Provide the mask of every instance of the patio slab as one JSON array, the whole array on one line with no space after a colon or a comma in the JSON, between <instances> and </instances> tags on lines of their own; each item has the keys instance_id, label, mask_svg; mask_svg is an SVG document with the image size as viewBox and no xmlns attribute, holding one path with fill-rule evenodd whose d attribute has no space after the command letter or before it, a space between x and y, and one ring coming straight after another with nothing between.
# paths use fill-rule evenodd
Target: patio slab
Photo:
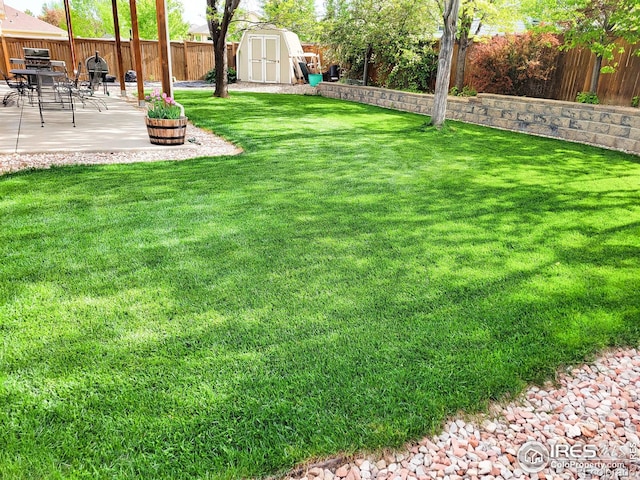
<instances>
[{"instance_id":1,"label":"patio slab","mask_svg":"<svg viewBox=\"0 0 640 480\"><path fill-rule=\"evenodd\" d=\"M79 101L75 110L75 127L73 127L71 110L47 110L43 111L44 125L41 125L39 110L37 105L29 105L28 101L19 107L12 105L0 108L0 153L25 153L87 152L143 150L157 148L149 143L144 117L145 110L137 107L135 101L128 101L119 96L97 96L108 106L100 111L92 104L83 105Z\"/></svg>"},{"instance_id":2,"label":"patio slab","mask_svg":"<svg viewBox=\"0 0 640 480\"><path fill-rule=\"evenodd\" d=\"M0 153L12 153L16 151L18 135L19 135L20 119L21 114L20 109L13 107L3 107L0 104ZM4 96L4 93L0 92L0 96Z\"/></svg>"}]
</instances>

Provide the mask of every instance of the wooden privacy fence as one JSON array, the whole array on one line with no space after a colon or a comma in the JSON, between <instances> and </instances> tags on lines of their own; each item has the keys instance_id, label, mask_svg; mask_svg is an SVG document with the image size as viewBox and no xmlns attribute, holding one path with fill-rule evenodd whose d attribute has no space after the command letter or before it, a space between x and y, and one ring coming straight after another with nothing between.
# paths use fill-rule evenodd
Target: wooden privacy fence
<instances>
[{"instance_id":1,"label":"wooden privacy fence","mask_svg":"<svg viewBox=\"0 0 640 480\"><path fill-rule=\"evenodd\" d=\"M587 49L577 48L566 51L560 51L556 63L556 68L551 78L541 85L535 97L573 102L579 92L589 91L591 75L596 56ZM597 94L601 102L609 105L630 106L632 97L640 95L640 56L633 53L640 49L640 45L632 45L620 40L617 44L624 47L625 53L616 53L612 63L617 63L618 67L615 73L600 75ZM469 77L473 66L470 62L475 44L471 44L467 52L467 61L465 73L465 84L469 85ZM454 85L456 73L455 69L457 54L456 46L452 63L451 84Z\"/></svg>"},{"instance_id":2,"label":"wooden privacy fence","mask_svg":"<svg viewBox=\"0 0 640 480\"><path fill-rule=\"evenodd\" d=\"M171 51L173 76L179 80L191 80L203 78L206 73L213 68L213 48L212 43L183 41L185 42L171 42ZM9 57L23 58L22 47L49 48L52 59L61 60L66 62L68 70L70 70L71 58L67 40L47 39L37 39L5 36ZM85 39L79 38L75 40L77 61L82 62L97 52L105 59L109 66L110 74L118 76L117 67L115 39ZM142 69L145 80L154 81L159 81L161 77L158 41L141 40ZM122 40L123 67L124 71L135 69L134 60L130 41ZM235 66L235 52L237 44L228 44L229 66Z\"/></svg>"},{"instance_id":3,"label":"wooden privacy fence","mask_svg":"<svg viewBox=\"0 0 640 480\"><path fill-rule=\"evenodd\" d=\"M171 42L171 51L173 76L178 80L194 80L203 79L206 73L214 67L213 46L212 42L198 42ZM5 36L8 52L10 58L23 58L23 47L46 48L50 50L52 59L65 61L70 72L71 59L68 41L55 39L39 39ZM76 38L75 43L77 61L82 62L97 52L105 59L109 66L109 73L118 77L115 39L88 39ZM141 40L142 60L142 66L144 79L150 81L159 81L161 77L158 41ZM123 67L124 71L135 69L130 41L122 40ZM227 43L228 66L236 68L236 61L235 57L239 43ZM303 49L307 52L318 53L318 46L311 44L304 44ZM0 65L5 65L2 51L0 48Z\"/></svg>"},{"instance_id":4,"label":"wooden privacy fence","mask_svg":"<svg viewBox=\"0 0 640 480\"><path fill-rule=\"evenodd\" d=\"M632 97L640 95L640 56L634 54L635 50L640 49L640 45L631 45L622 41L618 44L624 47L624 53L616 53L613 61L619 65L615 73L605 74L600 75L597 94L602 103L624 106L630 106ZM589 90L591 74L596 56L586 49L574 49L560 53L553 81L554 87L553 96L547 97L559 100L574 101L578 92Z\"/></svg>"}]
</instances>

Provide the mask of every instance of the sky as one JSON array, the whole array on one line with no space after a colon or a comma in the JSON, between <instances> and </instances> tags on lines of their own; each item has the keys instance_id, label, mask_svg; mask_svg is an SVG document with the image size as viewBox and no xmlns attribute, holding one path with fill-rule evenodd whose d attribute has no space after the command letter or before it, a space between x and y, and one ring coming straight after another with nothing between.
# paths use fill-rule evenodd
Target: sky
<instances>
[{"instance_id":1,"label":"sky","mask_svg":"<svg viewBox=\"0 0 640 480\"><path fill-rule=\"evenodd\" d=\"M206 23L205 17L206 5L206 0L180 0L184 8L184 19L189 23L200 25ZM29 10L37 16L42 12L42 5L48 2L45 0L4 0L5 4L22 11ZM259 0L241 0L241 8L249 10L258 10Z\"/></svg>"}]
</instances>

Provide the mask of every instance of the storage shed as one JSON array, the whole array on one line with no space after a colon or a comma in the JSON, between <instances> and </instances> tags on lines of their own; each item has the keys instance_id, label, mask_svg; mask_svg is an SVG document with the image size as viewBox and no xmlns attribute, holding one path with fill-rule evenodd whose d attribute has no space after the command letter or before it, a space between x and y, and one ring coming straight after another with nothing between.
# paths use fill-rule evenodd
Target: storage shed
<instances>
[{"instance_id":1,"label":"storage shed","mask_svg":"<svg viewBox=\"0 0 640 480\"><path fill-rule=\"evenodd\" d=\"M238 80L243 81L261 83L280 83L291 84L304 80L304 68L307 64L307 60L298 36L294 33L285 29L262 25L246 30L243 35L238 48L236 56L237 74Z\"/></svg>"}]
</instances>

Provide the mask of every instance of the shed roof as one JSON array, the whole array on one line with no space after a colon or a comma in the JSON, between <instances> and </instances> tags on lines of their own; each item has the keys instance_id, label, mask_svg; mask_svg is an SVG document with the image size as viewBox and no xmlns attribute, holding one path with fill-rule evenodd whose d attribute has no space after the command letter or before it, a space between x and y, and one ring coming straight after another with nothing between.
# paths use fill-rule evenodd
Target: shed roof
<instances>
[{"instance_id":1,"label":"shed roof","mask_svg":"<svg viewBox=\"0 0 640 480\"><path fill-rule=\"evenodd\" d=\"M271 24L259 24L247 28L244 33L251 35L268 35L270 34L281 35L286 44L289 56L302 56L304 53L298 35L284 28L278 28Z\"/></svg>"}]
</instances>

